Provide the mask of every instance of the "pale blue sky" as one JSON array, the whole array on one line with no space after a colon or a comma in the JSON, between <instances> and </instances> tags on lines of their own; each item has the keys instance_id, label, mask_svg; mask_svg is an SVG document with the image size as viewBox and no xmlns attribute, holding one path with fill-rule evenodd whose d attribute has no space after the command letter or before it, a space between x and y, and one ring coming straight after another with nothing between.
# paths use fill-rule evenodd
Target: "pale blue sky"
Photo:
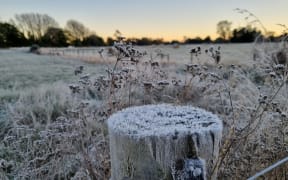
<instances>
[{"instance_id":1,"label":"pale blue sky","mask_svg":"<svg viewBox=\"0 0 288 180\"><path fill-rule=\"evenodd\" d=\"M216 24L221 20L228 20L233 22L233 27L245 25L244 16L237 13L232 9L239 8L247 9L257 15L261 20L268 30L275 31L279 31L279 27L275 24L280 23L288 25L288 0L141 0L85 0L0 0L0 20L7 21L16 14L30 12L45 13L56 19L63 28L67 20L72 19L78 20L101 36L105 37L112 36L115 30L118 29L126 36L131 37L137 37L144 36L156 38L173 39L183 39L183 36L192 37L199 36L204 37L207 35L214 37L216 36Z\"/></svg>"}]
</instances>

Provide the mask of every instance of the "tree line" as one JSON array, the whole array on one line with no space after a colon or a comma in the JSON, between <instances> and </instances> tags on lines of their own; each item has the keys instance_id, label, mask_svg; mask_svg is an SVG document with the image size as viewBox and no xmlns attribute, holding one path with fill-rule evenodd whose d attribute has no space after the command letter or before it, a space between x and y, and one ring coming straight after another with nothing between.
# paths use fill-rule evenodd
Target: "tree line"
<instances>
[{"instance_id":1,"label":"tree line","mask_svg":"<svg viewBox=\"0 0 288 180\"><path fill-rule=\"evenodd\" d=\"M32 13L25 13L21 14L16 14L15 17L8 22L0 22L0 47L14 47L29 46L33 44L37 44L41 46L57 47L78 46L112 46L116 38L121 35L121 32L117 30L113 37L109 37L105 40L94 32L89 30L84 24L76 20L68 20L64 28L61 28L55 19L46 14ZM154 39L145 37L139 38L133 38L127 39L137 45L166 44L189 44L210 43L214 42L219 43L224 43L229 42L233 43L246 42L253 42L256 37L264 37L260 31L250 26L242 27L231 30L231 22L225 20L219 22L217 25L217 32L219 36L217 39L213 40L208 36L203 39L199 37L193 38L186 38L182 41L174 40L168 42L161 39ZM277 40L278 37L271 36L268 37L272 40Z\"/></svg>"},{"instance_id":2,"label":"tree line","mask_svg":"<svg viewBox=\"0 0 288 180\"><path fill-rule=\"evenodd\" d=\"M91 31L80 22L76 20L68 20L65 27L61 28L58 23L55 19L46 14L32 13L26 13L22 14L16 14L14 18L9 22L0 22L0 47L15 47L28 46L32 44L37 44L41 46L60 47L65 47L70 45L75 46L102 46L106 45L102 37L98 36L95 32Z\"/></svg>"}]
</instances>

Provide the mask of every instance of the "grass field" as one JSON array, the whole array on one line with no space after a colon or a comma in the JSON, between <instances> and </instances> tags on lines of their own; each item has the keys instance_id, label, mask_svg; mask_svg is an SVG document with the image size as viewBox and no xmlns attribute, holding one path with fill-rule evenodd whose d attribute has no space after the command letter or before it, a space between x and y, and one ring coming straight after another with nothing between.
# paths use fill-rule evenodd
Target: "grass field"
<instances>
[{"instance_id":1,"label":"grass field","mask_svg":"<svg viewBox=\"0 0 288 180\"><path fill-rule=\"evenodd\" d=\"M100 74L105 72L103 66L90 64L77 60L70 60L55 56L41 56L29 53L28 54L28 49L12 49L8 50L0 50L0 72L1 76L0 81L0 102L7 100L9 101L18 97L20 92L24 92L31 88L39 86L45 84L49 84L60 81L64 83L69 83L74 82L77 80L74 75L74 69L78 66L82 65L86 67L86 72L92 75Z\"/></svg>"},{"instance_id":2,"label":"grass field","mask_svg":"<svg viewBox=\"0 0 288 180\"><path fill-rule=\"evenodd\" d=\"M59 81L67 83L75 82L77 79L74 75L74 69L78 66L82 65L85 66L86 72L92 75L101 74L105 73L106 66L102 64L94 64L93 60L87 63L77 60L77 58L86 60L93 56L99 59L98 54L87 54L76 56L74 58L66 58L59 56L43 56L27 53L28 49L24 48L20 49L0 50L0 72L1 76L0 81L0 102L7 100L18 98L19 93L24 91L29 88L36 87L43 84L47 84ZM222 59L222 63L250 64L246 62L250 62L252 57L251 52L251 48L252 44L241 44L237 45L234 44L230 45L222 45L223 52ZM155 51L160 50L164 54L169 54L170 63L175 63L183 67L185 63L190 63L190 49L197 46L191 46L187 45L180 48L174 48L171 46L151 46L143 48L150 53L155 53ZM113 62L116 59L112 57L108 59ZM167 61L167 57L163 57L163 62ZM201 45L205 48L209 47L209 45ZM208 62L213 63L213 60L207 60ZM150 58L148 55L146 59Z\"/></svg>"},{"instance_id":3,"label":"grass field","mask_svg":"<svg viewBox=\"0 0 288 180\"><path fill-rule=\"evenodd\" d=\"M288 138L287 117L287 100L288 94L285 71L272 63L272 54L279 45L259 46L252 44L233 44L213 45L215 49L221 46L221 60L219 64L215 64L215 59L203 52L213 46L204 44L200 45L202 53L194 56L192 63L190 51L198 45L181 46L177 49L172 46L159 46L137 47L141 51L146 51L146 56L141 58L138 64L124 58L116 64L116 57L105 54L102 60L97 52L100 48L89 52L77 53L70 51L56 55L49 55L49 49L44 49L47 55L38 55L27 53L25 48L0 50L0 117L1 121L0 126L0 160L5 164L5 168L0 169L0 177L37 179L43 177L58 179L73 179L98 177L102 179L109 179L110 170L109 155L106 121L111 114L123 108L135 105L166 103L197 106L216 114L223 120L224 126L223 142L218 163L219 169L218 178L248 177L288 154L287 149ZM276 175L280 178L287 177L284 166L269 174L270 178ZM76 76L73 71L80 66L84 66L84 73ZM252 59L255 48L259 50L258 59ZM153 68L153 62L158 62L159 66ZM55 51L63 52L62 48ZM86 78L85 73L91 74ZM75 85L71 90L70 84Z\"/></svg>"}]
</instances>

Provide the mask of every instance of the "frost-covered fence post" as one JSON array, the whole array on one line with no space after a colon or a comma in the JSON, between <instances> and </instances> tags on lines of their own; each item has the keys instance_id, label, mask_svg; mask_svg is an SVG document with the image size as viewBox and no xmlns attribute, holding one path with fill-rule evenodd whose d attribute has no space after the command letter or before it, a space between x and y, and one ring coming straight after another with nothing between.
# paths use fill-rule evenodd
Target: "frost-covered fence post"
<instances>
[{"instance_id":1,"label":"frost-covered fence post","mask_svg":"<svg viewBox=\"0 0 288 180\"><path fill-rule=\"evenodd\" d=\"M206 179L206 175L210 175L213 165L218 156L219 149L219 145L222 135L222 122L214 115L204 110L198 108L194 108L190 106L176 106L165 104L159 105L148 105L128 108L112 115L108 120L109 135L110 141L110 150L112 170L111 180L135 179L139 180L180 179L178 180L201 179ZM211 179L217 179L213 175Z\"/></svg>"}]
</instances>

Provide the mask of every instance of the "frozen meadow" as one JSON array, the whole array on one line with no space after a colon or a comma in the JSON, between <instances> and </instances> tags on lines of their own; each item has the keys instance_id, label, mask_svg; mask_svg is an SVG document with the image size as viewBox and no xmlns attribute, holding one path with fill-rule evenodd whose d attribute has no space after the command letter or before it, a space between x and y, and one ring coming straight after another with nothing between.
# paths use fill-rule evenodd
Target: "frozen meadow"
<instances>
[{"instance_id":1,"label":"frozen meadow","mask_svg":"<svg viewBox=\"0 0 288 180\"><path fill-rule=\"evenodd\" d=\"M220 147L219 159L211 165L219 168L218 178L222 179L229 178L241 179L251 176L280 159L287 156L288 138L287 104L288 90L286 85L287 75L287 65L274 64L274 53L281 48L281 44L250 44L180 45L179 49L171 45L134 47L145 54L128 58L117 49L109 47L97 48L41 48L42 55L27 53L29 48L5 49L0 51L0 179L37 179L41 178L48 179L109 179L110 173L109 141L106 121L110 115L124 108L137 105L166 103L180 105L190 105L202 108L217 115L223 120L223 141ZM269 173L267 177L287 178L287 165L280 167ZM215 58L211 54L220 46L221 58L219 64L215 63ZM191 49L202 49L191 57ZM78 69L83 66L83 72Z\"/></svg>"}]
</instances>

